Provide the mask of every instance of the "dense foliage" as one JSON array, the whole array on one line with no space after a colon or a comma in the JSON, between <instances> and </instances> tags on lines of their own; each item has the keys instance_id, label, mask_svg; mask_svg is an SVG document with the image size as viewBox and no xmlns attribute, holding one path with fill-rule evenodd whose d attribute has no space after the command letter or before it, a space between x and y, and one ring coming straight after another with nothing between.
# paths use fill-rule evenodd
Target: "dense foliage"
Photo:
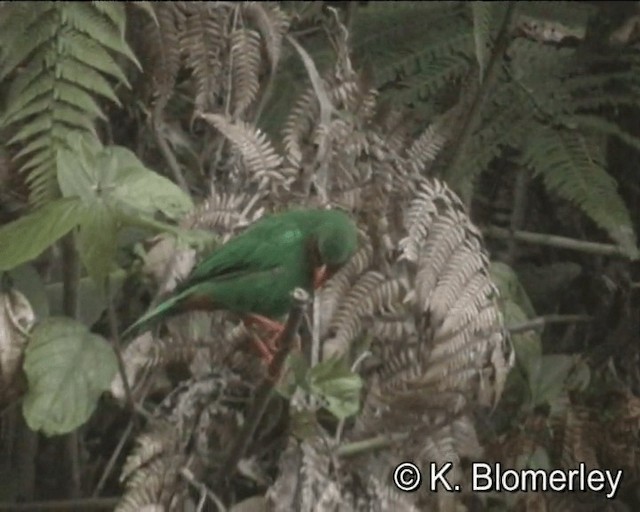
<instances>
[{"instance_id":1,"label":"dense foliage","mask_svg":"<svg viewBox=\"0 0 640 512\"><path fill-rule=\"evenodd\" d=\"M599 494L399 493L391 486L390 471L400 461L457 463L450 482L466 482L468 460L498 461L511 468L573 468L579 463L626 471L616 510L632 510L640 504L636 489L640 470L639 267L640 190L636 163L640 157L640 13L632 3L538 2L164 2L8 2L0 4L0 386L0 503L65 499L82 507L109 506L119 511L210 509L238 506L275 510L606 510L606 499ZM228 312L183 314L129 341L120 333L188 273L198 258L266 213L299 205L317 205L345 209L359 222L361 244L355 257L315 295L299 330L303 351L289 353L284 376L272 391L263 367L247 346L251 333ZM248 424L257 430L245 443L238 432ZM258 404L262 392L269 397L264 414Z\"/></svg>"}]
</instances>

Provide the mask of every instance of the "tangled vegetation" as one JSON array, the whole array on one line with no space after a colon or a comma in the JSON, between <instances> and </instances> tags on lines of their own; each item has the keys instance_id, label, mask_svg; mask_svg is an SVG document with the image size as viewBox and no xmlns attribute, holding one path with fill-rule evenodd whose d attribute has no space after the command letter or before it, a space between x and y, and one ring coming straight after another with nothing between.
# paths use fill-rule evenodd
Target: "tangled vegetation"
<instances>
[{"instance_id":1,"label":"tangled vegetation","mask_svg":"<svg viewBox=\"0 0 640 512\"><path fill-rule=\"evenodd\" d=\"M626 4L537 2L155 2L4 2L0 8L0 330L0 504L58 502L60 508L136 510L440 510L614 510L632 510L640 504L637 488L640 466L639 282L637 234L640 216L637 161L640 148L640 13ZM300 205L339 208L351 213L360 228L359 252L307 303L302 299L289 320L299 327L302 352L289 354L283 378L274 385L248 347L250 332L229 312L188 313L130 340L120 334L156 300L174 288L201 256L267 213ZM468 482L468 462L485 459L513 468L619 468L626 471L621 491L612 503L596 493L398 493L388 475L404 460L455 464L450 483Z\"/></svg>"}]
</instances>

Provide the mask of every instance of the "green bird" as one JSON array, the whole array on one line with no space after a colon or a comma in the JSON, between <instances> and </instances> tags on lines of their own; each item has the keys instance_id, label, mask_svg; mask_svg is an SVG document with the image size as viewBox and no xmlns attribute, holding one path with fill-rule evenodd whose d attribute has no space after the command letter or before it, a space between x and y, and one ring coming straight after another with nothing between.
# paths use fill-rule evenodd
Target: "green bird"
<instances>
[{"instance_id":1,"label":"green bird","mask_svg":"<svg viewBox=\"0 0 640 512\"><path fill-rule=\"evenodd\" d=\"M349 216L339 210L292 210L287 212L265 216L243 232L215 250L192 270L190 274L163 302L140 318L124 332L123 336L164 318L189 311L202 310L227 310L239 314L246 324L257 324L274 334L269 347L257 340L257 347L268 362L271 358L276 341L283 329L280 319L288 312L292 304L291 292L297 287L310 291L318 288L352 257L357 248L357 228Z\"/></svg>"}]
</instances>

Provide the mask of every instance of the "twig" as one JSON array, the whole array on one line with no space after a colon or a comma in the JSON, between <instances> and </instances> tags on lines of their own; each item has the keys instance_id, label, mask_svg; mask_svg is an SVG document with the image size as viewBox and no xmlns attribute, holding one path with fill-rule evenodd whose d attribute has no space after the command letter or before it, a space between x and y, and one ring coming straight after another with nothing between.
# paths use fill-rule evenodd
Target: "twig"
<instances>
[{"instance_id":1,"label":"twig","mask_svg":"<svg viewBox=\"0 0 640 512\"><path fill-rule=\"evenodd\" d=\"M584 323L592 321L592 317L585 315L548 315L535 318L523 323L507 327L508 331L512 334L516 334L533 330L539 330L550 324L577 323Z\"/></svg>"},{"instance_id":2,"label":"twig","mask_svg":"<svg viewBox=\"0 0 640 512\"><path fill-rule=\"evenodd\" d=\"M246 418L242 429L221 465L218 481L229 480L236 470L238 462L244 454L259 422L262 417L267 405L272 391L283 368L286 359L294 344L294 341L302 319L305 306L309 300L309 294L301 288L296 288L293 293L294 302L285 325L278 349L269 367L268 373L256 392L253 403Z\"/></svg>"},{"instance_id":3,"label":"twig","mask_svg":"<svg viewBox=\"0 0 640 512\"><path fill-rule=\"evenodd\" d=\"M489 226L482 229L484 236L495 238L504 238L508 239L512 237L516 240L528 243L543 245L595 254L614 256L622 256L628 258L628 255L622 247L610 244L584 241L561 236L523 231L512 231L508 229L495 226Z\"/></svg>"},{"instance_id":4,"label":"twig","mask_svg":"<svg viewBox=\"0 0 640 512\"><path fill-rule=\"evenodd\" d=\"M375 437L346 444L339 447L336 452L339 457L348 457L357 455L364 452L369 452L388 447L393 442L390 438L384 435L380 435Z\"/></svg>"},{"instance_id":5,"label":"twig","mask_svg":"<svg viewBox=\"0 0 640 512\"><path fill-rule=\"evenodd\" d=\"M92 497L98 497L102 491L107 480L110 475L121 452L133 429L134 424L134 420L130 419L128 424L108 462L104 469L100 479L93 492Z\"/></svg>"},{"instance_id":6,"label":"twig","mask_svg":"<svg viewBox=\"0 0 640 512\"><path fill-rule=\"evenodd\" d=\"M226 508L222 502L214 492L204 483L197 480L191 471L187 468L182 468L180 471L180 475L189 483L201 492L203 497L208 497L217 507L219 512L227 512ZM201 500L197 511L204 510L204 500Z\"/></svg>"},{"instance_id":7,"label":"twig","mask_svg":"<svg viewBox=\"0 0 640 512\"><path fill-rule=\"evenodd\" d=\"M107 497L105 498L86 498L67 500L61 500L41 501L26 503L0 503L0 511L4 510L13 512L20 511L54 510L55 511L75 509L79 510L104 509L112 510L120 501L120 497Z\"/></svg>"}]
</instances>

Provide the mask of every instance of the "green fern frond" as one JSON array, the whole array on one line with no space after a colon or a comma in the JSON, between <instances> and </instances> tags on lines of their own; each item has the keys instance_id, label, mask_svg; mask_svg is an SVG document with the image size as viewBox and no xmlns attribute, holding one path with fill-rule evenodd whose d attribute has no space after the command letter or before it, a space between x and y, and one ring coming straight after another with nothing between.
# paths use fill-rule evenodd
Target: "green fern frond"
<instances>
[{"instance_id":1,"label":"green fern frond","mask_svg":"<svg viewBox=\"0 0 640 512\"><path fill-rule=\"evenodd\" d=\"M636 240L629 212L617 190L617 184L614 178L606 172L602 158L592 147L586 136L575 130L561 129L554 130L541 126L531 135L531 140L524 151L523 161L542 177L547 188L573 203L603 229L632 256L637 254Z\"/></svg>"},{"instance_id":2,"label":"green fern frond","mask_svg":"<svg viewBox=\"0 0 640 512\"><path fill-rule=\"evenodd\" d=\"M400 76L409 77L415 74L423 74L423 66L427 66L436 59L448 57L456 53L463 53L473 58L473 39L472 26L466 6L461 3L399 2L389 3L381 2L372 4L360 10L354 22L352 37L354 46L354 53L371 62L376 74L375 86L379 87L395 80Z\"/></svg>"},{"instance_id":3,"label":"green fern frond","mask_svg":"<svg viewBox=\"0 0 640 512\"><path fill-rule=\"evenodd\" d=\"M493 13L493 8L494 2L472 1L471 6L473 25L473 31L475 52L479 70L479 79L482 83L490 55L491 42L491 32Z\"/></svg>"},{"instance_id":4,"label":"green fern frond","mask_svg":"<svg viewBox=\"0 0 640 512\"><path fill-rule=\"evenodd\" d=\"M43 3L29 5L30 13L24 14L21 3L11 4L6 10L0 41L4 50L1 65L0 78L11 78L5 100L6 108L2 115L2 125L16 128L8 144L22 144L17 156L22 160L21 171L28 172L27 180L31 189L31 202L38 205L57 194L55 155L74 131L95 133L93 123L96 118L106 118L95 96L100 96L118 102L108 77L127 84L127 79L109 51L117 52L137 64L136 59L124 41L124 34L112 20L124 16L124 5L113 6L108 17L90 3Z\"/></svg>"}]
</instances>

